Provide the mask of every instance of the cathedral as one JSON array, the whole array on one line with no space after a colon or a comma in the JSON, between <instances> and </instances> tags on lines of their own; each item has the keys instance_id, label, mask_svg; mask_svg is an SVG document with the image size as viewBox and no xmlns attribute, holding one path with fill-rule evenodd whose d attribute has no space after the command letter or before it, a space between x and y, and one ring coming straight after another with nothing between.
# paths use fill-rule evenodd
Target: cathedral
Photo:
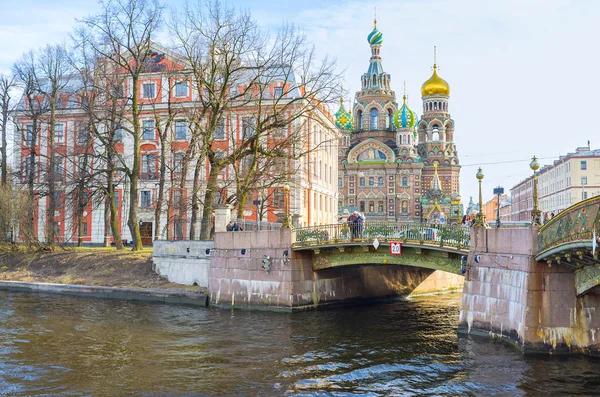
<instances>
[{"instance_id":1,"label":"cathedral","mask_svg":"<svg viewBox=\"0 0 600 397\"><path fill-rule=\"evenodd\" d=\"M420 119L408 106L406 93L400 107L391 86L391 75L384 71L380 53L384 36L377 28L375 20L373 31L366 37L372 51L368 70L361 78L361 89L356 93L352 111L346 110L342 99L335 117L341 136L339 151L339 211L344 213L358 211L364 214L367 221L393 221L452 224L460 221L459 173L460 169L457 150L454 141L454 122L448 112L450 85L437 74L437 66L434 61L432 76L422 86L423 115Z\"/></svg>"}]
</instances>

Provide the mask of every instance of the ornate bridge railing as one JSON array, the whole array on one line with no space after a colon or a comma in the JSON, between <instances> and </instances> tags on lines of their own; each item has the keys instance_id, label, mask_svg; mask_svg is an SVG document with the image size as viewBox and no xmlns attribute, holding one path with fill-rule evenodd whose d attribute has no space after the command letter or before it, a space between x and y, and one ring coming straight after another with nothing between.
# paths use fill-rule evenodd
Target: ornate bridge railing
<instances>
[{"instance_id":1,"label":"ornate bridge railing","mask_svg":"<svg viewBox=\"0 0 600 397\"><path fill-rule=\"evenodd\" d=\"M591 247L593 232L595 229L598 236L600 229L600 216L599 212L600 204L600 196L596 196L576 204L566 209L546 223L539 231L538 240L538 257L542 256L545 252L557 247L571 243L589 243Z\"/></svg>"},{"instance_id":2,"label":"ornate bridge railing","mask_svg":"<svg viewBox=\"0 0 600 397\"><path fill-rule=\"evenodd\" d=\"M333 245L343 243L350 243L371 242L376 238L381 242L396 241L423 244L433 244L442 247L453 247L461 249L468 248L470 241L470 229L459 226L432 224L422 224L387 222L366 222L350 224L346 223L315 226L295 229L296 239L293 248L328 245Z\"/></svg>"}]
</instances>

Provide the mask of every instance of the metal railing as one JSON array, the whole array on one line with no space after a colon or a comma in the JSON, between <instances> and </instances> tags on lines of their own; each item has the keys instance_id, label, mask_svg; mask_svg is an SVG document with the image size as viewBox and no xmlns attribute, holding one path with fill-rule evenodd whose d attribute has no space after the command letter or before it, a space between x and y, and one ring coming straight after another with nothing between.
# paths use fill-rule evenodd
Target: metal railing
<instances>
[{"instance_id":1,"label":"metal railing","mask_svg":"<svg viewBox=\"0 0 600 397\"><path fill-rule=\"evenodd\" d=\"M394 241L437 245L441 247L453 247L461 249L468 248L470 241L470 229L455 225L424 224L389 222L365 222L363 223L346 223L298 228L294 230L296 238L293 248L298 248L319 245L336 245L340 243L350 243L371 242L376 238L381 242Z\"/></svg>"},{"instance_id":2,"label":"metal railing","mask_svg":"<svg viewBox=\"0 0 600 397\"><path fill-rule=\"evenodd\" d=\"M540 230L538 236L538 250L541 253L555 247L570 243L587 241L591 244L594 230L599 230L600 226L600 196L596 196L578 203L564 210L546 223Z\"/></svg>"}]
</instances>

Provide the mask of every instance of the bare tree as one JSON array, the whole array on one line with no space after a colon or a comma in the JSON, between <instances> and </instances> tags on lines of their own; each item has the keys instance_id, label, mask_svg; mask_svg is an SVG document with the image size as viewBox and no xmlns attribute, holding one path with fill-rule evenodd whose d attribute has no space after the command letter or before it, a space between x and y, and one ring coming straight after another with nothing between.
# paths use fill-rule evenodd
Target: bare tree
<instances>
[{"instance_id":1,"label":"bare tree","mask_svg":"<svg viewBox=\"0 0 600 397\"><path fill-rule=\"evenodd\" d=\"M46 218L46 242L52 248L55 243L55 224L54 214L59 204L60 197L57 193L56 188L57 171L61 170L60 164L56 162L56 155L55 146L63 139L66 131L62 130L60 136L56 135L57 118L59 111L65 109L68 102L66 98L70 93L68 89L72 75L65 45L48 45L35 52L31 51L25 54L14 66L15 74L24 86L25 112L32 120L32 127L25 130L24 140L31 143L30 150L29 185L30 197L34 197L35 158L44 155L47 161L39 164L40 173L39 177L46 187L45 193L48 198L48 210ZM41 122L47 126L48 138L45 142L38 142L39 127ZM37 146L47 145L45 153L37 153Z\"/></svg>"},{"instance_id":2,"label":"bare tree","mask_svg":"<svg viewBox=\"0 0 600 397\"><path fill-rule=\"evenodd\" d=\"M194 233L200 201L199 194L202 186L198 178L205 158L208 162L209 174L205 186L202 213L203 220L209 219L212 215L215 193L219 188L219 175L229 166L252 155L255 166L265 157L277 157L296 158L301 154L281 147L271 147L263 144L269 131L280 130L298 120L322 122L322 118L317 115L325 103L332 101L340 95L340 75L335 73L335 61L326 58L322 61L317 61L314 49L306 41L305 37L291 26L284 26L273 41L266 32L261 31L249 14L223 5L217 1L204 0L199 2L195 8L186 7L184 15L176 15L171 28L179 48L188 60L191 75L198 94L198 109L194 123L198 138L198 149L202 152L196 164L192 193L192 210L190 238L194 238ZM232 114L242 115L241 132L238 137L232 127L227 152L220 150L214 141L225 117ZM254 179L259 167L247 169L243 184L238 192L238 213L242 213L250 183ZM282 83L283 91L276 99L270 91L277 82ZM200 238L205 239L209 237L208 222L202 222ZM287 142L298 141L298 135L294 134Z\"/></svg>"},{"instance_id":3,"label":"bare tree","mask_svg":"<svg viewBox=\"0 0 600 397\"><path fill-rule=\"evenodd\" d=\"M99 57L112 66L115 73L122 73L127 76L127 83L130 89L127 111L124 115L127 119L127 125L121 125L122 129L131 135L133 143L131 164L121 164L129 179L129 205L128 226L130 230L133 242L133 250L140 250L142 246L138 217L138 209L137 198L141 156L140 145L142 130L140 124L140 116L143 106L140 102L139 84L142 74L147 71L153 71L152 58L152 40L160 24L162 7L154 0L106 0L100 2L102 9L100 14L86 18L82 21L88 30L87 40Z\"/></svg>"},{"instance_id":4,"label":"bare tree","mask_svg":"<svg viewBox=\"0 0 600 397\"><path fill-rule=\"evenodd\" d=\"M7 138L9 118L13 109L14 104L11 96L16 85L16 80L14 75L6 75L0 74L0 125L2 137L1 157L2 155L1 183L2 187L7 185L8 168L7 161Z\"/></svg>"}]
</instances>

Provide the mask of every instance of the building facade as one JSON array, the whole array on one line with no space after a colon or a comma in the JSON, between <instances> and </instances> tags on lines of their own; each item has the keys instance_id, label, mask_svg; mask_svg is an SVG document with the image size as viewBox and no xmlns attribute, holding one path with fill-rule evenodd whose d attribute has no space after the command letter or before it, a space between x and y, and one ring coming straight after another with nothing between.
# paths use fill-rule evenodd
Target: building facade
<instances>
[{"instance_id":1,"label":"building facade","mask_svg":"<svg viewBox=\"0 0 600 397\"><path fill-rule=\"evenodd\" d=\"M340 194L338 206L340 210L358 211L364 214L369 221L402 221L440 223L459 222L461 215L459 189L459 174L460 168L457 149L454 140L454 122L448 112L450 89L448 83L439 77L434 63L433 74L422 86L423 117L419 118L408 106L406 94L400 106L396 101L396 96L391 87L391 75L384 71L380 54L384 35L376 28L376 20L374 28L367 38L371 51L368 70L361 77L361 89L356 92L351 112L347 111L342 102L336 116L336 124L340 130L339 163L338 185Z\"/></svg>"},{"instance_id":2,"label":"building facade","mask_svg":"<svg viewBox=\"0 0 600 397\"><path fill-rule=\"evenodd\" d=\"M542 218L559 213L563 210L585 199L600 195L600 149L592 150L588 147L578 147L573 153L562 156L551 164L543 166L538 172L538 196L539 208L542 212ZM512 208L512 221L530 221L533 207L533 175L515 185L511 190Z\"/></svg>"},{"instance_id":3,"label":"building facade","mask_svg":"<svg viewBox=\"0 0 600 397\"><path fill-rule=\"evenodd\" d=\"M15 169L19 170L17 181L25 191L30 174L34 174L33 234L41 241L46 241L48 217L52 215L58 243L68 243L77 240L79 223L86 243L101 244L110 232L106 220L106 171L105 146L101 137L105 125L90 125L89 118L81 102L79 82L75 78L66 86L56 110L52 146L50 140L48 113L41 113L37 120L37 140L32 144L32 118L28 101L24 98L15 116ZM141 132L137 205L143 243L148 244L157 238L185 238L189 231L194 172L200 173L199 196L204 195L211 166L205 158L198 167L190 166L184 172L181 165L190 148L192 132L195 127L187 118L201 107L199 93L189 76L189 65L177 54L157 44L153 44L151 59L138 84ZM262 180L273 177L273 183L251 192L243 209L244 219L255 220L260 217L262 222L281 222L287 208L294 225L303 226L331 223L337 221L337 148L339 136L332 114L323 106L318 106L309 116L292 117L289 125L267 133L261 142L269 147L276 146L293 134L298 137L300 158L292 156L279 165L277 175L261 175ZM297 101L301 95L293 73L281 73L281 79L274 78L262 91L262 98L251 98L243 105L227 110L215 129L211 141L216 152L226 154L256 130L256 103L259 99L264 107ZM119 230L124 240L131 240L127 219L130 183L125 172L117 171L113 182ZM132 115L126 113L113 139L118 160L126 167L133 167ZM215 193L215 204L226 203L236 190L236 181L244 166L226 166L218 177L218 189ZM82 172L89 176L85 194L88 199L81 224L73 205L73 196ZM160 231L155 226L160 172L165 172L164 200L161 206ZM122 80L119 96L123 102L132 101L133 81L125 75ZM57 207L53 214L48 213L48 179L51 174L54 180ZM187 209L182 219L175 210L183 200ZM52 150L54 154L54 168L50 169L48 161ZM165 169L161 170L161 156L165 156ZM295 107L289 107L290 117ZM40 104L46 99L39 97Z\"/></svg>"}]
</instances>

